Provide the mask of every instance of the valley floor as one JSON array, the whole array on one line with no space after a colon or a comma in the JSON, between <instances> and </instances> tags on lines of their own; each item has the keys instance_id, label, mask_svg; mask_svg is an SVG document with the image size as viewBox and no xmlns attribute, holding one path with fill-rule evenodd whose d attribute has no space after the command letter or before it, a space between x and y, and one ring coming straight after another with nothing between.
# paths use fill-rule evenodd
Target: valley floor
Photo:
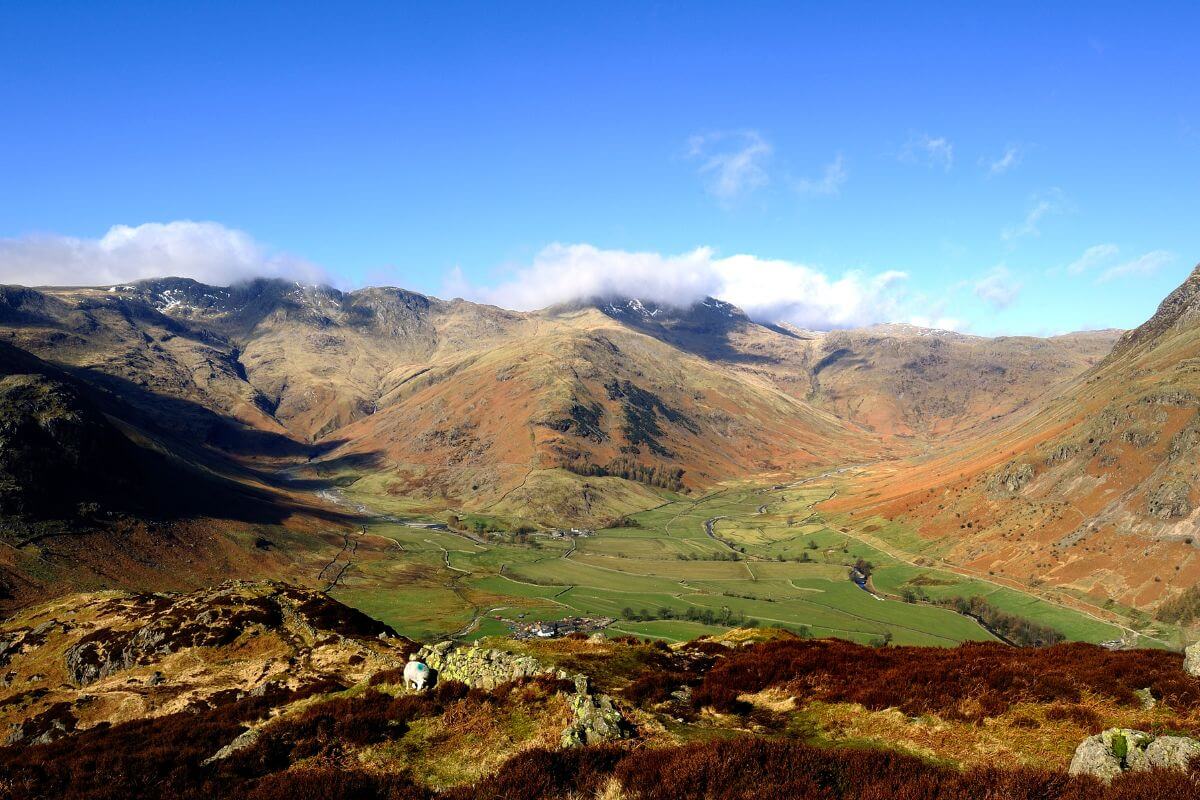
<instances>
[{"instance_id":1,"label":"valley floor","mask_svg":"<svg viewBox=\"0 0 1200 800\"><path fill-rule=\"evenodd\" d=\"M976 612L1028 621L1060 638L1098 643L1121 640L1127 645L1166 647L1177 643L1178 631L1133 612L1049 587L1034 586L964 569L940 558L936 544L884 519L854 519L821 511L821 505L847 484L846 468L778 484L729 483L697 498L663 492L661 504L620 518L620 526L579 533L535 531L514 518L440 514L371 516L319 576L333 596L418 639L506 635L533 622L581 618L610 618L609 632L682 641L747 624L784 628L806 636L843 638L854 642L949 646L966 641L1010 640L1005 631ZM356 508L415 512L421 506L375 493L369 480L337 492L340 503ZM871 577L860 586L851 579L851 568L865 563ZM978 597L974 612L962 605Z\"/></svg>"}]
</instances>

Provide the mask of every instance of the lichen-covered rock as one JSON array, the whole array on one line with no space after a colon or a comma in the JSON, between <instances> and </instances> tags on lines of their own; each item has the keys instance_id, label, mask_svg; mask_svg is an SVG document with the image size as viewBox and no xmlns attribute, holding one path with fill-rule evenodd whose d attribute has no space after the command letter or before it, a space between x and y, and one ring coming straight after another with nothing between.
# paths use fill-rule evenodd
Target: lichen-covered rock
<instances>
[{"instance_id":1,"label":"lichen-covered rock","mask_svg":"<svg viewBox=\"0 0 1200 800\"><path fill-rule=\"evenodd\" d=\"M1184 670L1190 675L1200 677L1200 641L1189 646L1185 649Z\"/></svg>"},{"instance_id":2,"label":"lichen-covered rock","mask_svg":"<svg viewBox=\"0 0 1200 800\"><path fill-rule=\"evenodd\" d=\"M1182 770L1186 771L1192 757L1200 754L1200 741L1188 737L1176 736L1159 736L1148 745L1145 752L1146 758L1146 768L1165 768Z\"/></svg>"},{"instance_id":3,"label":"lichen-covered rock","mask_svg":"<svg viewBox=\"0 0 1200 800\"><path fill-rule=\"evenodd\" d=\"M1200 741L1188 737L1170 736L1154 736L1143 731L1113 728L1087 738L1077 748L1069 768L1070 775L1090 775L1107 782L1125 771L1143 771L1153 769L1173 769L1186 770L1191 758L1200 753Z\"/></svg>"},{"instance_id":4,"label":"lichen-covered rock","mask_svg":"<svg viewBox=\"0 0 1200 800\"><path fill-rule=\"evenodd\" d=\"M563 731L561 741L563 747L589 745L624 738L629 727L609 696L601 694L591 695L576 693L571 699L571 706L575 716L575 722Z\"/></svg>"},{"instance_id":5,"label":"lichen-covered rock","mask_svg":"<svg viewBox=\"0 0 1200 800\"><path fill-rule=\"evenodd\" d=\"M480 647L477 642L469 647L456 647L453 642L446 641L423 647L418 652L415 658L434 670L438 680L451 680L461 682L472 687L490 690L505 682L547 674L554 674L555 670L544 666L532 657L514 654L495 649Z\"/></svg>"},{"instance_id":6,"label":"lichen-covered rock","mask_svg":"<svg viewBox=\"0 0 1200 800\"><path fill-rule=\"evenodd\" d=\"M1114 753L1111 731L1089 737L1077 746L1068 770L1070 775L1091 775L1108 783L1123 771L1122 759Z\"/></svg>"}]
</instances>

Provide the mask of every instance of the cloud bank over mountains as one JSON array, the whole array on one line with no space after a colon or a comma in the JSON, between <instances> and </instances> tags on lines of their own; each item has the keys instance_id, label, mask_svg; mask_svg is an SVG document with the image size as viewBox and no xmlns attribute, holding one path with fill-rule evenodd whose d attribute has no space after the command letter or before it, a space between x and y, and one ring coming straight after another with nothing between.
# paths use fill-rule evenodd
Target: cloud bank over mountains
<instances>
[{"instance_id":1,"label":"cloud bank over mountains","mask_svg":"<svg viewBox=\"0 0 1200 800\"><path fill-rule=\"evenodd\" d=\"M479 286L466 281L460 271L450 274L444 292L517 310L532 310L583 299L632 297L665 305L686 306L710 296L733 303L759 322L785 322L811 329L845 328L894 321L914 321L918 318L907 313L906 273L891 270L874 274L851 270L836 278L814 267L779 259L766 259L747 254L717 257L713 250L703 247L678 255L603 249L587 244L555 244L542 249L528 266L520 267L496 286ZM952 327L954 320L920 318L925 323Z\"/></svg>"},{"instance_id":2,"label":"cloud bank over mountains","mask_svg":"<svg viewBox=\"0 0 1200 800\"><path fill-rule=\"evenodd\" d=\"M711 248L702 247L677 255L607 249L581 244L552 244L493 285L473 284L457 269L445 276L441 293L520 310L533 310L580 300L625 297L684 307L710 296L734 303L758 321L818 329L853 327L881 322L904 321L943 327L957 327L955 321L911 313L905 273L849 271L837 276L801 263L746 254L719 257ZM98 239L40 234L0 240L0 284L104 286L166 276L186 277L214 285L229 285L257 277L277 277L308 283L329 283L331 274L316 264L273 250L242 231L213 222L177 221L114 226Z\"/></svg>"},{"instance_id":3,"label":"cloud bank over mountains","mask_svg":"<svg viewBox=\"0 0 1200 800\"><path fill-rule=\"evenodd\" d=\"M71 285L100 286L166 276L189 277L208 284L227 285L257 277L282 277L310 283L328 282L329 276L323 269L311 263L268 248L244 232L214 222L181 221L147 223L136 226L114 225L101 238L83 238L46 234L0 239L0 284L43 285Z\"/></svg>"}]
</instances>

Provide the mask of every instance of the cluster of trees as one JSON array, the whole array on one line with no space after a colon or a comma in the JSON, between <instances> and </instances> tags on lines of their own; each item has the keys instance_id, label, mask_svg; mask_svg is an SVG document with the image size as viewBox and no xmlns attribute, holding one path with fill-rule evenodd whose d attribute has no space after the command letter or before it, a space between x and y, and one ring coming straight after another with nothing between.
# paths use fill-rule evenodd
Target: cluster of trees
<instances>
[{"instance_id":1,"label":"cluster of trees","mask_svg":"<svg viewBox=\"0 0 1200 800\"><path fill-rule=\"evenodd\" d=\"M563 459L559 465L573 473L589 477L617 477L673 491L680 491L684 488L682 480L685 472L682 468L660 465L643 464L627 457L617 457L605 465L594 464L582 457Z\"/></svg>"},{"instance_id":2,"label":"cluster of trees","mask_svg":"<svg viewBox=\"0 0 1200 800\"><path fill-rule=\"evenodd\" d=\"M1157 619L1164 622L1185 624L1193 622L1200 618L1200 585L1193 585L1179 595L1162 603L1155 613Z\"/></svg>"},{"instance_id":3,"label":"cluster of trees","mask_svg":"<svg viewBox=\"0 0 1200 800\"><path fill-rule=\"evenodd\" d=\"M1064 635L1050 627L1019 616L1002 611L989 603L980 596L968 598L959 597L941 600L939 604L949 607L961 614L973 617L990 630L1018 646L1027 647L1041 647L1056 644L1065 640Z\"/></svg>"},{"instance_id":4,"label":"cluster of trees","mask_svg":"<svg viewBox=\"0 0 1200 800\"><path fill-rule=\"evenodd\" d=\"M622 609L622 617L632 621L673 620L683 620L727 627L757 627L757 621L748 617L742 612L736 612L726 607L716 610L705 608L690 607L683 613L664 607L653 610L644 608L636 610L628 606Z\"/></svg>"},{"instance_id":5,"label":"cluster of trees","mask_svg":"<svg viewBox=\"0 0 1200 800\"><path fill-rule=\"evenodd\" d=\"M871 562L859 557L853 566L863 577L869 579L872 574L874 566Z\"/></svg>"},{"instance_id":6,"label":"cluster of trees","mask_svg":"<svg viewBox=\"0 0 1200 800\"><path fill-rule=\"evenodd\" d=\"M741 561L741 554L731 551L718 551L709 553L699 553L693 552L677 554L677 560L696 561Z\"/></svg>"}]
</instances>

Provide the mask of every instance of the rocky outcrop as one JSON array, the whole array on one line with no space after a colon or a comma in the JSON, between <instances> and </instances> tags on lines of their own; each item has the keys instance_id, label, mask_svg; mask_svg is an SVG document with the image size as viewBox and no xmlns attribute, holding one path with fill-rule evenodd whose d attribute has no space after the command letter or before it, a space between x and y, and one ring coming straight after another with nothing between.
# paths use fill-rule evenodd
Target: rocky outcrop
<instances>
[{"instance_id":1,"label":"rocky outcrop","mask_svg":"<svg viewBox=\"0 0 1200 800\"><path fill-rule=\"evenodd\" d=\"M238 752L255 744L261 736L261 730L257 728L249 728L211 756L203 761L202 765L206 766L212 763L226 759Z\"/></svg>"},{"instance_id":2,"label":"rocky outcrop","mask_svg":"<svg viewBox=\"0 0 1200 800\"><path fill-rule=\"evenodd\" d=\"M1034 476L1034 469L1029 463L1011 462L1004 466L1002 470L993 476L989 482L989 487L994 494L1012 494L1018 492L1031 482Z\"/></svg>"},{"instance_id":3,"label":"rocky outcrop","mask_svg":"<svg viewBox=\"0 0 1200 800\"><path fill-rule=\"evenodd\" d=\"M561 745L567 747L595 744L616 739L623 738L629 727L609 696L600 694L596 695L586 692L586 678L584 690L580 691L577 681L577 690L571 699L571 707L576 720L562 732Z\"/></svg>"},{"instance_id":4,"label":"rocky outcrop","mask_svg":"<svg viewBox=\"0 0 1200 800\"><path fill-rule=\"evenodd\" d=\"M55 741L68 735L76 729L77 720L67 702L61 702L52 705L42 712L11 726L10 731L2 744L9 746L18 744L25 745L43 744Z\"/></svg>"},{"instance_id":5,"label":"rocky outcrop","mask_svg":"<svg viewBox=\"0 0 1200 800\"><path fill-rule=\"evenodd\" d=\"M1113 728L1086 739L1077 747L1069 768L1070 775L1090 775L1107 782L1126 771L1144 771L1154 769L1166 769L1187 770L1190 760L1200 753L1200 741L1188 737L1174 736L1157 736L1138 730Z\"/></svg>"},{"instance_id":6,"label":"rocky outcrop","mask_svg":"<svg viewBox=\"0 0 1200 800\"><path fill-rule=\"evenodd\" d=\"M64 653L68 675L77 686L84 686L136 665L149 664L183 649L226 646L249 630L270 630L312 641L332 637L399 639L390 628L318 593L280 584L233 582L185 596L145 595L132 598L131 616L151 619L139 627L103 626L83 636Z\"/></svg>"},{"instance_id":7,"label":"rocky outcrop","mask_svg":"<svg viewBox=\"0 0 1200 800\"><path fill-rule=\"evenodd\" d=\"M472 687L490 690L505 682L542 675L553 675L556 671L540 664L536 659L491 648L482 648L475 645L468 647L458 647L452 641L445 641L422 647L415 657L434 670L437 680L451 680L460 682Z\"/></svg>"},{"instance_id":8,"label":"rocky outcrop","mask_svg":"<svg viewBox=\"0 0 1200 800\"><path fill-rule=\"evenodd\" d=\"M251 625L278 626L283 618L277 601L268 597L245 597L228 590L196 595L177 602L164 601L151 621L134 630L97 629L65 651L66 666L72 681L82 687L134 665L149 663L162 657L186 648L223 646L233 641Z\"/></svg>"},{"instance_id":9,"label":"rocky outcrop","mask_svg":"<svg viewBox=\"0 0 1200 800\"><path fill-rule=\"evenodd\" d=\"M466 647L459 646L449 640L422 647L415 657L429 666L434 672L435 681L454 680L475 688L492 689L505 682L541 676L547 676L572 681L574 689L569 699L575 720L562 732L561 743L563 747L593 744L625 737L631 729L611 697L592 691L588 677L582 673L573 675L543 664L533 657L480 646L476 643Z\"/></svg>"},{"instance_id":10,"label":"rocky outcrop","mask_svg":"<svg viewBox=\"0 0 1200 800\"><path fill-rule=\"evenodd\" d=\"M1105 359L1105 363L1112 362L1131 350L1144 347L1151 348L1157 345L1169 330L1190 320L1194 320L1200 307L1200 265L1198 265L1184 282L1162 301L1155 313L1147 322L1135 329L1124 334L1115 345L1110 355Z\"/></svg>"},{"instance_id":11,"label":"rocky outcrop","mask_svg":"<svg viewBox=\"0 0 1200 800\"><path fill-rule=\"evenodd\" d=\"M1147 501L1147 510L1150 515L1162 519L1169 519L1185 517L1191 513L1192 508L1189 496L1189 485L1181 480L1173 480L1162 484L1150 492Z\"/></svg>"}]
</instances>

